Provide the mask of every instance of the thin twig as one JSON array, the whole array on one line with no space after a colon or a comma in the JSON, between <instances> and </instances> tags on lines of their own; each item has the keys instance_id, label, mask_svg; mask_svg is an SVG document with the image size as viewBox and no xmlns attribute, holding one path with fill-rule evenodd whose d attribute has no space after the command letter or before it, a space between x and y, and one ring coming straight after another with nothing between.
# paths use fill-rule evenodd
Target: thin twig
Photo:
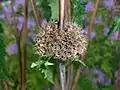
<instances>
[{"instance_id":1,"label":"thin twig","mask_svg":"<svg viewBox=\"0 0 120 90\"><path fill-rule=\"evenodd\" d=\"M95 18L97 11L100 0L96 0L96 2L93 14L92 15L90 22L90 27L88 29L88 37L90 41L90 39L91 31L93 27Z\"/></svg>"},{"instance_id":2,"label":"thin twig","mask_svg":"<svg viewBox=\"0 0 120 90\"><path fill-rule=\"evenodd\" d=\"M76 88L78 81L80 77L81 72L81 68L79 67L77 71L76 78L75 76L73 87L72 85L72 90L76 90Z\"/></svg>"},{"instance_id":3,"label":"thin twig","mask_svg":"<svg viewBox=\"0 0 120 90\"><path fill-rule=\"evenodd\" d=\"M77 90L77 84L79 80L81 72L81 68L79 67L77 71L77 74L76 75L72 86L72 90ZM82 60L86 60L86 55L85 52L82 56L81 60L84 61Z\"/></svg>"},{"instance_id":4,"label":"thin twig","mask_svg":"<svg viewBox=\"0 0 120 90\"><path fill-rule=\"evenodd\" d=\"M31 0L31 2L33 10L35 16L36 22L38 25L39 30L40 29L41 23L41 19L39 13L37 9L36 2L36 0Z\"/></svg>"},{"instance_id":5,"label":"thin twig","mask_svg":"<svg viewBox=\"0 0 120 90\"><path fill-rule=\"evenodd\" d=\"M114 83L114 90L119 90L120 88L120 70L117 71L116 79Z\"/></svg>"}]
</instances>

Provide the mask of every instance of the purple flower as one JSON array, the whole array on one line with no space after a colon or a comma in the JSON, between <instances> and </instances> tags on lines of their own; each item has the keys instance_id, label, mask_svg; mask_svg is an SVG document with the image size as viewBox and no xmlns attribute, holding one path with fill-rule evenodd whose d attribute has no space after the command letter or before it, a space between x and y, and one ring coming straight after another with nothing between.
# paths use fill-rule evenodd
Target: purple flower
<instances>
[{"instance_id":1,"label":"purple flower","mask_svg":"<svg viewBox=\"0 0 120 90\"><path fill-rule=\"evenodd\" d=\"M109 79L105 78L104 81L105 86L106 85L110 85L111 83L111 79Z\"/></svg>"},{"instance_id":2,"label":"purple flower","mask_svg":"<svg viewBox=\"0 0 120 90\"><path fill-rule=\"evenodd\" d=\"M32 31L28 33L28 37L29 37L27 42L28 44L32 44L35 43L35 39L36 35L34 31Z\"/></svg>"},{"instance_id":3,"label":"purple flower","mask_svg":"<svg viewBox=\"0 0 120 90\"><path fill-rule=\"evenodd\" d=\"M108 36L107 35L109 31L109 28L105 28L104 31L104 36Z\"/></svg>"},{"instance_id":4,"label":"purple flower","mask_svg":"<svg viewBox=\"0 0 120 90\"><path fill-rule=\"evenodd\" d=\"M114 0L105 0L104 3L105 7L110 10L114 7Z\"/></svg>"},{"instance_id":5,"label":"purple flower","mask_svg":"<svg viewBox=\"0 0 120 90\"><path fill-rule=\"evenodd\" d=\"M15 5L18 6L24 6L25 2L25 0L16 0Z\"/></svg>"},{"instance_id":6,"label":"purple flower","mask_svg":"<svg viewBox=\"0 0 120 90\"><path fill-rule=\"evenodd\" d=\"M85 8L85 12L89 13L87 12L93 12L94 10L94 4L91 2L87 3L87 4Z\"/></svg>"},{"instance_id":7,"label":"purple flower","mask_svg":"<svg viewBox=\"0 0 120 90\"><path fill-rule=\"evenodd\" d=\"M91 40L95 39L96 33L92 31L90 36ZM88 27L82 32L85 34L89 33L88 32Z\"/></svg>"},{"instance_id":8,"label":"purple flower","mask_svg":"<svg viewBox=\"0 0 120 90\"><path fill-rule=\"evenodd\" d=\"M112 40L118 40L119 31L117 31L117 32L113 34L110 38Z\"/></svg>"},{"instance_id":9,"label":"purple flower","mask_svg":"<svg viewBox=\"0 0 120 90\"><path fill-rule=\"evenodd\" d=\"M6 17L3 15L4 14L0 15L0 19L4 19Z\"/></svg>"},{"instance_id":10,"label":"purple flower","mask_svg":"<svg viewBox=\"0 0 120 90\"><path fill-rule=\"evenodd\" d=\"M111 79L106 77L104 73L100 70L95 68L91 69L92 70L88 69L84 69L82 72L83 75L87 75L88 80L92 81L92 83L96 84L100 83L98 84L110 85L111 83Z\"/></svg>"},{"instance_id":11,"label":"purple flower","mask_svg":"<svg viewBox=\"0 0 120 90\"><path fill-rule=\"evenodd\" d=\"M19 11L19 7L23 7L21 8L24 9L25 0L16 0L16 1L13 7L14 8L14 12L15 12ZM30 8L28 8L28 12L31 12L33 10Z\"/></svg>"},{"instance_id":12,"label":"purple flower","mask_svg":"<svg viewBox=\"0 0 120 90\"><path fill-rule=\"evenodd\" d=\"M96 83L107 85L110 85L111 81L110 79L105 77L105 75L101 70L97 69L93 69L92 71L95 77L93 82L96 81Z\"/></svg>"},{"instance_id":13,"label":"purple flower","mask_svg":"<svg viewBox=\"0 0 120 90\"><path fill-rule=\"evenodd\" d=\"M21 31L23 27L24 20L24 16L19 16L18 18L17 27L18 31ZM34 29L36 25L35 20L31 19L28 19L27 28L30 29Z\"/></svg>"},{"instance_id":14,"label":"purple flower","mask_svg":"<svg viewBox=\"0 0 120 90\"><path fill-rule=\"evenodd\" d=\"M96 77L96 79L97 79L99 83L104 83L104 73L97 69L93 69L93 73Z\"/></svg>"},{"instance_id":15,"label":"purple flower","mask_svg":"<svg viewBox=\"0 0 120 90\"><path fill-rule=\"evenodd\" d=\"M11 15L12 12L10 8L6 7L4 7L3 10L5 14L9 24L13 23L12 22ZM1 16L1 19L5 19L5 17L3 13Z\"/></svg>"},{"instance_id":16,"label":"purple flower","mask_svg":"<svg viewBox=\"0 0 120 90\"><path fill-rule=\"evenodd\" d=\"M19 16L18 18L17 27L18 31L21 31L23 27L24 19L24 17L23 16Z\"/></svg>"},{"instance_id":17,"label":"purple flower","mask_svg":"<svg viewBox=\"0 0 120 90\"><path fill-rule=\"evenodd\" d=\"M102 17L100 16L96 18L94 22L95 26L97 24L103 24L105 22L102 21Z\"/></svg>"},{"instance_id":18,"label":"purple flower","mask_svg":"<svg viewBox=\"0 0 120 90\"><path fill-rule=\"evenodd\" d=\"M90 38L93 40L94 39L96 35L95 32L91 32Z\"/></svg>"},{"instance_id":19,"label":"purple flower","mask_svg":"<svg viewBox=\"0 0 120 90\"><path fill-rule=\"evenodd\" d=\"M7 49L6 51L8 55L12 55L16 53L17 53L18 49L18 48L17 44L10 44Z\"/></svg>"},{"instance_id":20,"label":"purple flower","mask_svg":"<svg viewBox=\"0 0 120 90\"><path fill-rule=\"evenodd\" d=\"M11 14L12 12L11 8L5 7L4 6L4 10L7 14Z\"/></svg>"},{"instance_id":21,"label":"purple flower","mask_svg":"<svg viewBox=\"0 0 120 90\"><path fill-rule=\"evenodd\" d=\"M112 36L109 37L110 40L118 40L119 31L115 32ZM108 36L107 35L109 31L109 28L105 28L104 31L104 36Z\"/></svg>"},{"instance_id":22,"label":"purple flower","mask_svg":"<svg viewBox=\"0 0 120 90\"><path fill-rule=\"evenodd\" d=\"M19 7L24 7L24 2L26 1L22 0L16 0L13 6L14 12L15 12L19 11Z\"/></svg>"},{"instance_id":23,"label":"purple flower","mask_svg":"<svg viewBox=\"0 0 120 90\"><path fill-rule=\"evenodd\" d=\"M95 19L94 23L95 25L100 23L100 21L96 19Z\"/></svg>"},{"instance_id":24,"label":"purple flower","mask_svg":"<svg viewBox=\"0 0 120 90\"><path fill-rule=\"evenodd\" d=\"M41 22L42 24L46 24L47 22L47 21L44 17Z\"/></svg>"},{"instance_id":25,"label":"purple flower","mask_svg":"<svg viewBox=\"0 0 120 90\"><path fill-rule=\"evenodd\" d=\"M30 29L34 29L36 25L36 24L35 20L31 19L29 19L27 24L27 28Z\"/></svg>"}]
</instances>

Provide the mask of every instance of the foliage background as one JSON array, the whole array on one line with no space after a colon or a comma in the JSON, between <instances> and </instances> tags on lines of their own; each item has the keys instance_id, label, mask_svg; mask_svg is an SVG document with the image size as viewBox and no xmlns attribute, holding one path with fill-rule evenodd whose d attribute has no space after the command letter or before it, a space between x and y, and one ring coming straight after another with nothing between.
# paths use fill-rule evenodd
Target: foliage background
<instances>
[{"instance_id":1,"label":"foliage background","mask_svg":"<svg viewBox=\"0 0 120 90\"><path fill-rule=\"evenodd\" d=\"M88 69L89 72L86 73L81 76L78 85L78 90L113 90L114 82L115 78L115 74L118 69L119 64L120 52L120 44L119 42L107 39L108 40L104 40L105 36L104 35L104 29L110 27L114 21L114 17L111 17L110 14L111 14L109 10L104 7L100 5L98 9L96 18L100 18L99 23L94 25L94 27L92 31L95 33L95 38L90 42L87 53L87 59L85 63L87 65ZM15 38L13 36L12 32L11 32L9 27L6 27L6 23L4 20L0 20L0 24L2 25L0 28L0 80L6 78L11 89L12 90L18 90L19 86L19 65L18 54L16 53L12 55L9 56L5 51L6 51L10 43L14 43L15 42ZM51 77L50 80L48 75L52 76L51 71L48 67L44 67L46 68L43 72L42 74L40 70L41 66L37 68L31 68L31 64L41 60L42 58L34 54L33 45L34 44L28 44L28 48L27 75L27 89L30 90L48 90L45 88L51 88L54 86L48 81L51 81ZM73 16L73 22L74 22L80 25L84 28L86 28L89 26L90 20L92 13L86 13L85 11L85 7L88 1L84 0L72 0L73 12L72 10ZM38 9L41 14L42 18L44 18L48 21L52 20L50 19L58 20L58 0L37 0L37 5ZM112 82L108 85L100 84L99 86L98 84L93 82L93 80L97 78L91 74L94 74L90 71L93 69L97 69L102 71L105 75L105 77L109 78ZM74 72L76 72L77 68L78 67L75 67ZM92 0L93 4L97 0ZM46 74L48 78L43 78ZM105 21L104 23L100 23L100 21ZM87 18L89 20L86 20L86 16ZM5 30L2 30L2 26L3 28Z\"/></svg>"}]
</instances>

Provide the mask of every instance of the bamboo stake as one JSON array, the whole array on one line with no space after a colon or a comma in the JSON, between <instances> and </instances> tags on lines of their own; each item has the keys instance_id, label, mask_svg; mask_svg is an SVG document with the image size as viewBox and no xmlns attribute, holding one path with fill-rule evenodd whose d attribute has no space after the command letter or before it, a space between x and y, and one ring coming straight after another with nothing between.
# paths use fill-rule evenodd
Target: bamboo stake
<instances>
[{"instance_id":1,"label":"bamboo stake","mask_svg":"<svg viewBox=\"0 0 120 90\"><path fill-rule=\"evenodd\" d=\"M27 46L26 41L28 30L27 32L27 28L28 14L28 0L25 0L24 14L24 27L21 35L22 35L20 43L21 55L21 59L20 57L21 61L20 63L21 65L21 85L20 90L26 90L26 68L27 54Z\"/></svg>"},{"instance_id":2,"label":"bamboo stake","mask_svg":"<svg viewBox=\"0 0 120 90\"><path fill-rule=\"evenodd\" d=\"M59 29L62 30L63 30L64 26L65 10L65 0L59 0L59 23L60 21ZM66 80L65 76L66 78L65 71L65 65L61 62L59 62L59 66L60 76L61 86L62 90L65 90L65 87Z\"/></svg>"}]
</instances>

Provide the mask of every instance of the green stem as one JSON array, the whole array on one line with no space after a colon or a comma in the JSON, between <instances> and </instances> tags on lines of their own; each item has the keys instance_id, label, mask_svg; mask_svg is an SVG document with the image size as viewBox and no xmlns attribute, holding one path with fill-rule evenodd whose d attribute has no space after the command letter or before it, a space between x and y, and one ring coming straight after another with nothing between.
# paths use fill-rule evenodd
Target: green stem
<instances>
[{"instance_id":1,"label":"green stem","mask_svg":"<svg viewBox=\"0 0 120 90\"><path fill-rule=\"evenodd\" d=\"M28 32L27 29L28 13L28 0L25 0L24 13L24 26L23 30L21 34L20 48L21 54L20 60L21 68L21 85L20 90L26 90L27 86L26 85L26 69L27 55L27 46L26 41Z\"/></svg>"}]
</instances>

